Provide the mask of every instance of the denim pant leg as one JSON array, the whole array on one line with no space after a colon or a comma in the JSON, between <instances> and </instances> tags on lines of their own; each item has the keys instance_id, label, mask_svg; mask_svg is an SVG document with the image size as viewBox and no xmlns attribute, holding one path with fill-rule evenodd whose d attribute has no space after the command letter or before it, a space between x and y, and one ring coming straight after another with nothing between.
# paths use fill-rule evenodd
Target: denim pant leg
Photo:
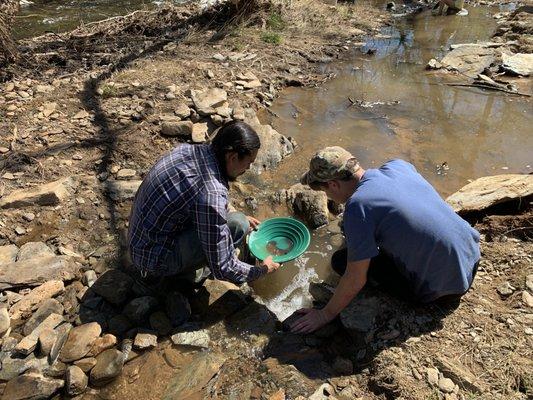
<instances>
[{"instance_id":1,"label":"denim pant leg","mask_svg":"<svg viewBox=\"0 0 533 400\"><path fill-rule=\"evenodd\" d=\"M183 279L198 282L209 275L210 271L207 267L207 260L197 233L196 229L192 228L186 230L179 235L175 251L170 254L165 263L167 268L167 275L180 275ZM230 212L227 217L227 223L230 230L235 249L243 242L250 228L249 221L243 213L237 212Z\"/></svg>"}]
</instances>

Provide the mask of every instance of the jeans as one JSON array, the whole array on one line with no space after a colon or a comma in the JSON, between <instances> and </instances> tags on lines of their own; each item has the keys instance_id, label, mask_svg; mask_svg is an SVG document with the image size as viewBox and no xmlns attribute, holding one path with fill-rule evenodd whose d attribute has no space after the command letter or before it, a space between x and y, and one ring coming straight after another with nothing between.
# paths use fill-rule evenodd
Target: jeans
<instances>
[{"instance_id":1,"label":"jeans","mask_svg":"<svg viewBox=\"0 0 533 400\"><path fill-rule=\"evenodd\" d=\"M179 277L181 279L197 283L202 282L210 273L207 260L196 230L192 227L179 234L176 246L172 252L168 255L163 264L166 275ZM227 216L227 224L231 232L233 243L235 248L239 247L244 240L249 230L250 226L249 221L243 213L237 212L230 212Z\"/></svg>"}]
</instances>

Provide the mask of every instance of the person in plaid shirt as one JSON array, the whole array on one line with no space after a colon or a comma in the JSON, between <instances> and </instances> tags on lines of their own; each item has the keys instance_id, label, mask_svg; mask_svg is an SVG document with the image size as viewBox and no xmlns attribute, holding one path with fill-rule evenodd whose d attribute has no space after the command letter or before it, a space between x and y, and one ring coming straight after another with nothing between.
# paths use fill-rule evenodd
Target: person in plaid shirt
<instances>
[{"instance_id":1,"label":"person in plaid shirt","mask_svg":"<svg viewBox=\"0 0 533 400\"><path fill-rule=\"evenodd\" d=\"M168 277L177 275L198 283L211 273L214 278L239 284L253 280L264 274L275 271L279 266L270 257L255 265L248 264L238 259L235 250L244 240L249 230L257 227L260 222L239 212L228 212L228 183L244 173L254 161L260 147L260 141L256 132L247 124L239 121L227 124L221 128L211 143L198 145L182 144L160 159L146 175L135 197L129 221L129 248L133 264L143 277Z\"/></svg>"}]
</instances>

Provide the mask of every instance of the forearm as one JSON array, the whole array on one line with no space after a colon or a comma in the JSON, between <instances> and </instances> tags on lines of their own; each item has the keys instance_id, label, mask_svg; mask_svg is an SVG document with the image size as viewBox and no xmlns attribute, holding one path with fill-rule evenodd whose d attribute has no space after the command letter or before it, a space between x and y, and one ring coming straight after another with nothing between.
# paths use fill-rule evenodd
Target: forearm
<instances>
[{"instance_id":1,"label":"forearm","mask_svg":"<svg viewBox=\"0 0 533 400\"><path fill-rule=\"evenodd\" d=\"M323 310L326 315L330 320L334 318L344 309L366 284L366 278L345 273L341 278L333 296Z\"/></svg>"}]
</instances>

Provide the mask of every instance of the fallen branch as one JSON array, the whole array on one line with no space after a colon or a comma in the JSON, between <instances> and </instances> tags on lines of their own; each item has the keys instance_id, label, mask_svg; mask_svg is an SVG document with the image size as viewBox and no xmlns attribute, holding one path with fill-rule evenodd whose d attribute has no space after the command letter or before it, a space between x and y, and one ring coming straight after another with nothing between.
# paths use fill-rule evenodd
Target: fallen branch
<instances>
[{"instance_id":1,"label":"fallen branch","mask_svg":"<svg viewBox=\"0 0 533 400\"><path fill-rule=\"evenodd\" d=\"M479 83L474 83L476 82L468 84L468 83L461 84L463 83L445 83L445 85L459 87L469 87L482 88L499 91L509 94L520 95L520 96L531 97L531 95L526 93L519 92L501 88L490 85Z\"/></svg>"}]
</instances>

